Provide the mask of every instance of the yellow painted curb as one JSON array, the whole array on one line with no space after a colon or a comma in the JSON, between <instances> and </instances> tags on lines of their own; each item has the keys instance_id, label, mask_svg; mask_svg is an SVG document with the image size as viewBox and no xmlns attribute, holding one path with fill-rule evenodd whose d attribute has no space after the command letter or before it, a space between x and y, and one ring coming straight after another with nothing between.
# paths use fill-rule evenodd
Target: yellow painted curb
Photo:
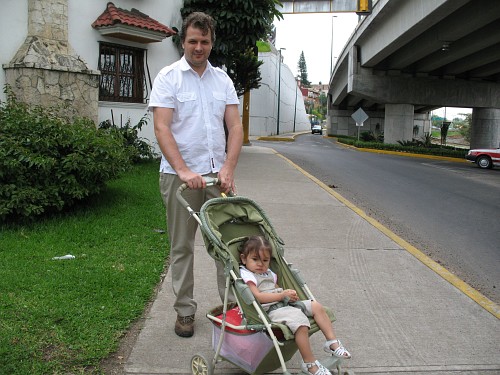
<instances>
[{"instance_id":1,"label":"yellow painted curb","mask_svg":"<svg viewBox=\"0 0 500 375\"><path fill-rule=\"evenodd\" d=\"M332 189L284 156L273 150L276 155L282 158L295 168L313 181L338 200L391 239L429 268L458 289L498 319L500 319L500 306L489 299L442 266L427 256L415 247L369 216L362 210L343 197Z\"/></svg>"},{"instance_id":2,"label":"yellow painted curb","mask_svg":"<svg viewBox=\"0 0 500 375\"><path fill-rule=\"evenodd\" d=\"M281 137L277 136L276 137L270 136L264 136L262 137L258 137L257 140L264 141L281 141L290 142L294 142L294 138L285 137Z\"/></svg>"},{"instance_id":3,"label":"yellow painted curb","mask_svg":"<svg viewBox=\"0 0 500 375\"><path fill-rule=\"evenodd\" d=\"M412 157L417 158L421 158L439 160L467 163L467 161L465 158L465 152L464 155L464 159L449 157L433 155L420 154L403 152L383 150L364 148L357 148L353 146L358 151L375 153L384 154L388 154L402 156Z\"/></svg>"}]
</instances>

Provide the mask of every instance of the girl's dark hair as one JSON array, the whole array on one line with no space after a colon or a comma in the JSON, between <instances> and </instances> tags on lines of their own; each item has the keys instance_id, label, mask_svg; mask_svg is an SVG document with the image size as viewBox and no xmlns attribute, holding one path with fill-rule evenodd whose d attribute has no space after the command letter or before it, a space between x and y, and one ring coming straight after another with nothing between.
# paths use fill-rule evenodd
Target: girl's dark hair
<instances>
[{"instance_id":1,"label":"girl's dark hair","mask_svg":"<svg viewBox=\"0 0 500 375\"><path fill-rule=\"evenodd\" d=\"M187 16L183 23L180 35L182 43L185 41L186 31L189 26L201 30L203 35L210 33L213 44L215 41L215 24L214 20L211 16L206 14L202 12L193 12Z\"/></svg>"},{"instance_id":2,"label":"girl's dark hair","mask_svg":"<svg viewBox=\"0 0 500 375\"><path fill-rule=\"evenodd\" d=\"M268 250L271 255L272 253L272 247L270 242L265 237L261 236L253 235L255 236L246 237L243 243L239 249L240 254L246 257L250 254L254 253L258 254L261 249Z\"/></svg>"}]
</instances>

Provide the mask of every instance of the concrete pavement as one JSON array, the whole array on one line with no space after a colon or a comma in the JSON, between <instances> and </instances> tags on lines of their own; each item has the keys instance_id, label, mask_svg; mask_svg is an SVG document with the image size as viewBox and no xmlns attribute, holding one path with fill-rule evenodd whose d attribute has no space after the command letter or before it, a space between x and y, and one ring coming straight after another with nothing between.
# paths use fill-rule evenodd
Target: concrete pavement
<instances>
[{"instance_id":1,"label":"concrete pavement","mask_svg":"<svg viewBox=\"0 0 500 375\"><path fill-rule=\"evenodd\" d=\"M500 374L500 308L366 215L332 190L271 149L254 145L243 148L237 172L238 194L250 198L262 207L285 242L285 258L299 269L317 299L324 305L331 307L336 315L335 329L338 337L354 357L344 363L344 369L360 374ZM194 354L203 354L211 361L215 352L211 349L212 323L204 316L207 311L220 303L217 291L214 262L205 251L200 234L196 241L195 294L198 304L194 337L188 339L177 337L173 329L176 316L174 311L170 275L166 275L125 366L125 375L140 375L189 374L191 358ZM216 366L214 373L237 374L243 371L223 361ZM313 351L322 358L323 335L319 332L311 337ZM300 371L300 357L298 353L287 364L289 371L296 374Z\"/></svg>"}]
</instances>

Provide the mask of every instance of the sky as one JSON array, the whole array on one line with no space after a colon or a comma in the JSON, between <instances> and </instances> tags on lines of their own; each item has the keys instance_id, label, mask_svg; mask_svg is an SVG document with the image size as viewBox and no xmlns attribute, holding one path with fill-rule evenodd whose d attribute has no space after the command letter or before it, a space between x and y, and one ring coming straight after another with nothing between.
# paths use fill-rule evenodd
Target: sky
<instances>
[{"instance_id":1,"label":"sky","mask_svg":"<svg viewBox=\"0 0 500 375\"><path fill-rule=\"evenodd\" d=\"M339 55L353 32L358 22L358 15L352 12L339 13L285 14L284 19L279 21L275 20L276 32L276 38L275 45L277 49L286 48L282 52L284 64L288 66L294 75L298 75L298 62L302 51L304 53L309 81L314 84L328 84L330 76L330 68L335 65L335 57ZM462 113L471 113L471 108L456 108L446 107L446 119L452 119ZM444 117L445 107L433 111L433 114Z\"/></svg>"},{"instance_id":2,"label":"sky","mask_svg":"<svg viewBox=\"0 0 500 375\"><path fill-rule=\"evenodd\" d=\"M335 57L339 55L347 41L357 25L358 17L355 13L315 13L313 14L285 14L283 20L275 21L276 31L276 48L287 48L281 52L285 63L296 76L298 72L297 66L301 52L304 52L309 82L316 84L321 83L325 84L329 83L331 62L335 63ZM332 19L333 21L333 44L332 41ZM333 60L329 59L333 53Z\"/></svg>"}]
</instances>

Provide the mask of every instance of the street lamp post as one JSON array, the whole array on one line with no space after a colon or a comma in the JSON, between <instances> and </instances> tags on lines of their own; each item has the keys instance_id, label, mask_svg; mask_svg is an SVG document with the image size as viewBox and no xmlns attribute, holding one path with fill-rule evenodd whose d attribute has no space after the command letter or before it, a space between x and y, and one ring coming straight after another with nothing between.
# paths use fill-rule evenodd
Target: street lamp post
<instances>
[{"instance_id":1,"label":"street lamp post","mask_svg":"<svg viewBox=\"0 0 500 375\"><path fill-rule=\"evenodd\" d=\"M294 111L294 115L293 128L293 132L295 132L296 126L296 120L297 102L297 98L298 94L297 93L300 80L298 76L297 75L296 80L295 100Z\"/></svg>"},{"instance_id":2,"label":"street lamp post","mask_svg":"<svg viewBox=\"0 0 500 375\"><path fill-rule=\"evenodd\" d=\"M333 59L333 40L334 36L333 31L333 20L338 16L332 16L332 21L331 44L331 50L330 63L331 61L330 70L330 76L332 75L333 69L333 63L332 65Z\"/></svg>"},{"instance_id":3,"label":"street lamp post","mask_svg":"<svg viewBox=\"0 0 500 375\"><path fill-rule=\"evenodd\" d=\"M279 66L278 73L279 71L278 78L278 91L277 98L278 102L277 109L277 135L279 135L280 119L280 92L281 72L281 56L282 56L281 52L282 50L286 50L286 48L279 48L279 60L278 62Z\"/></svg>"}]
</instances>

